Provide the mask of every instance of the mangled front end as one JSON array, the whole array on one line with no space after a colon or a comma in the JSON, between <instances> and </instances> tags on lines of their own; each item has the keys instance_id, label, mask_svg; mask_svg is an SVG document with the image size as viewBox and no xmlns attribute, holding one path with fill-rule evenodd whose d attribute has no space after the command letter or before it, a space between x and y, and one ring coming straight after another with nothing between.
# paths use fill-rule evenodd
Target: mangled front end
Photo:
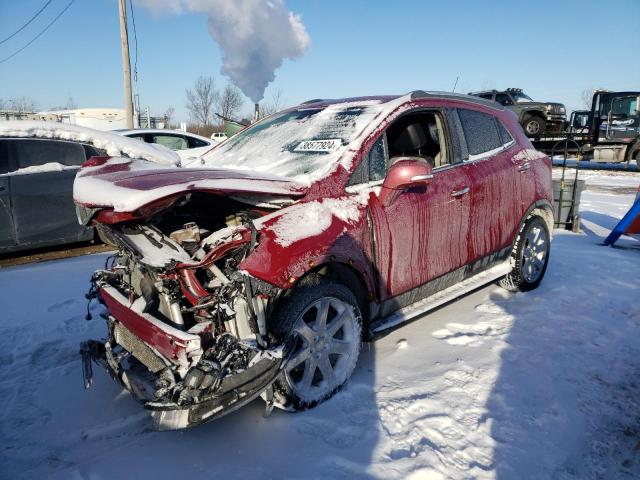
<instances>
[{"instance_id":1,"label":"mangled front end","mask_svg":"<svg viewBox=\"0 0 640 480\"><path fill-rule=\"evenodd\" d=\"M93 221L103 237L117 248L117 253L108 259L104 269L94 273L88 298L97 298L106 308L108 335L105 340L91 340L83 343L81 348L86 387L92 384L91 361L100 364L149 410L159 429L179 429L218 417L243 405L263 393L269 409L273 403L271 385L280 372L284 350L281 340L268 336L265 320L281 290L242 272L241 264L255 247L258 236L252 221L274 209L277 203L260 202L253 196L238 198L218 193L195 191L186 193L184 191L130 212L121 212L86 204L78 204L79 217L84 221Z\"/></svg>"}]
</instances>

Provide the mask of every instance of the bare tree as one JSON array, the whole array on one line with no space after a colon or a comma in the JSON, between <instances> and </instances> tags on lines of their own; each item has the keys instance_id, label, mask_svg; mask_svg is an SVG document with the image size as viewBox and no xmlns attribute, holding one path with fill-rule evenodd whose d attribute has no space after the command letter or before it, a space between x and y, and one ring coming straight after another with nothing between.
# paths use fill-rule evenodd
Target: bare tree
<instances>
[{"instance_id":1,"label":"bare tree","mask_svg":"<svg viewBox=\"0 0 640 480\"><path fill-rule=\"evenodd\" d=\"M14 110L19 113L33 112L37 109L37 105L35 101L24 96L19 97L15 97L9 100L8 104L10 109Z\"/></svg>"},{"instance_id":2,"label":"bare tree","mask_svg":"<svg viewBox=\"0 0 640 480\"><path fill-rule=\"evenodd\" d=\"M78 108L78 106L75 100L72 96L69 96L66 103L65 108L65 109L69 110L73 110Z\"/></svg>"},{"instance_id":3,"label":"bare tree","mask_svg":"<svg viewBox=\"0 0 640 480\"><path fill-rule=\"evenodd\" d=\"M278 89L273 92L269 101L263 101L259 106L259 112L258 117L263 118L277 112L283 108L285 100L284 99L282 89Z\"/></svg>"},{"instance_id":4,"label":"bare tree","mask_svg":"<svg viewBox=\"0 0 640 480\"><path fill-rule=\"evenodd\" d=\"M581 96L580 97L582 101L585 108L585 109L590 110L592 105L593 94L595 90L596 89L590 88L589 89L585 89L581 92Z\"/></svg>"},{"instance_id":5,"label":"bare tree","mask_svg":"<svg viewBox=\"0 0 640 480\"><path fill-rule=\"evenodd\" d=\"M170 128L172 124L172 119L175 112L175 109L172 107L168 107L162 115L165 121L165 127Z\"/></svg>"},{"instance_id":6,"label":"bare tree","mask_svg":"<svg viewBox=\"0 0 640 480\"><path fill-rule=\"evenodd\" d=\"M218 113L226 118L233 119L237 114L244 102L240 90L231 84L227 84L225 88L220 96L218 104Z\"/></svg>"},{"instance_id":7,"label":"bare tree","mask_svg":"<svg viewBox=\"0 0 640 480\"><path fill-rule=\"evenodd\" d=\"M215 87L214 80L212 76L201 75L197 80L193 89L186 89L185 93L187 100L186 107L189 112L193 122L206 126L210 125L214 111L214 106L218 100L219 94Z\"/></svg>"}]
</instances>

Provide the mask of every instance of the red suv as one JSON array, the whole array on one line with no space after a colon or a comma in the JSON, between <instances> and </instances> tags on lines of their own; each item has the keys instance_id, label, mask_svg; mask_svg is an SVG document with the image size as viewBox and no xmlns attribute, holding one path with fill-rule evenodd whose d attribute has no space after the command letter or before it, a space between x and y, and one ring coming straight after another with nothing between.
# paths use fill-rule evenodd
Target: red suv
<instances>
[{"instance_id":1,"label":"red suv","mask_svg":"<svg viewBox=\"0 0 640 480\"><path fill-rule=\"evenodd\" d=\"M149 410L158 428L182 428L221 416L261 395L268 405L292 410L308 408L330 397L348 380L356 364L362 342L484 284L498 280L505 288L526 291L539 285L547 266L553 221L550 159L534 150L513 113L493 102L470 96L417 91L407 95L311 101L278 113L252 125L202 157L203 168L164 167L143 161L103 157L90 159L76 179L74 193L80 223L93 224L119 249L103 269L94 273L89 298L96 297L106 306L107 340L83 342L82 351L86 386L92 383L91 361L101 364Z\"/></svg>"}]
</instances>

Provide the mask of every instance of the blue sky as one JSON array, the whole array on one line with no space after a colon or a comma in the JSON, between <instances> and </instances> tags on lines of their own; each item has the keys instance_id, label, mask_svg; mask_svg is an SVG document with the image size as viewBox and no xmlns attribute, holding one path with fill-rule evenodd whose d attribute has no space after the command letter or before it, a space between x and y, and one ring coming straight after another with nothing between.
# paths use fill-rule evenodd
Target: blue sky
<instances>
[{"instance_id":1,"label":"blue sky","mask_svg":"<svg viewBox=\"0 0 640 480\"><path fill-rule=\"evenodd\" d=\"M381 1L285 0L286 7L300 15L312 40L306 55L295 61L286 60L266 94L267 100L275 89L281 89L287 105L310 99L405 92L416 89L450 90L459 75L457 92L489 88L522 87L534 99L564 102L569 109L582 108L581 91L595 87L615 90L640 89L640 0L490 1ZM64 104L71 95L80 107L123 107L123 94L117 1L113 0L79 0L39 39L17 56L0 64L0 99L22 96L33 98L41 109ZM139 90L143 107L148 105L154 115L174 106L178 119L186 119L184 90L202 73L214 76L219 87L227 81L220 74L221 52L208 34L205 14L153 15L134 1L138 39ZM0 38L7 37L46 3L42 0L0 0ZM53 0L41 16L21 33L0 46L0 60L30 41L69 1Z\"/></svg>"}]
</instances>

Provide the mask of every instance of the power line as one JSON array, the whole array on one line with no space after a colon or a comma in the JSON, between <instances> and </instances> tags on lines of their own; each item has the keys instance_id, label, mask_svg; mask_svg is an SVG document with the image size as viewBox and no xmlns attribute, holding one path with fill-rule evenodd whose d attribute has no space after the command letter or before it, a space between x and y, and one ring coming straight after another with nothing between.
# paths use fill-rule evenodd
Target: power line
<instances>
[{"instance_id":1,"label":"power line","mask_svg":"<svg viewBox=\"0 0 640 480\"><path fill-rule=\"evenodd\" d=\"M49 0L45 2L44 6L42 6L40 10L35 13L25 24L12 34L7 37L1 41L0 42L1 45L19 33L25 28L41 13L50 4L52 0Z\"/></svg>"},{"instance_id":2,"label":"power line","mask_svg":"<svg viewBox=\"0 0 640 480\"><path fill-rule=\"evenodd\" d=\"M69 8L74 2L76 0L71 0L66 6L47 26L37 35L29 42L11 55L0 60L0 63L3 63L12 58L24 50L32 44L39 38L59 19Z\"/></svg>"},{"instance_id":3,"label":"power line","mask_svg":"<svg viewBox=\"0 0 640 480\"><path fill-rule=\"evenodd\" d=\"M138 73L137 67L138 61L138 48L137 35L135 19L133 7L133 0L129 0L130 9L131 13L132 21L134 36L135 51L134 72L134 79L137 83L138 77L137 79Z\"/></svg>"}]
</instances>

